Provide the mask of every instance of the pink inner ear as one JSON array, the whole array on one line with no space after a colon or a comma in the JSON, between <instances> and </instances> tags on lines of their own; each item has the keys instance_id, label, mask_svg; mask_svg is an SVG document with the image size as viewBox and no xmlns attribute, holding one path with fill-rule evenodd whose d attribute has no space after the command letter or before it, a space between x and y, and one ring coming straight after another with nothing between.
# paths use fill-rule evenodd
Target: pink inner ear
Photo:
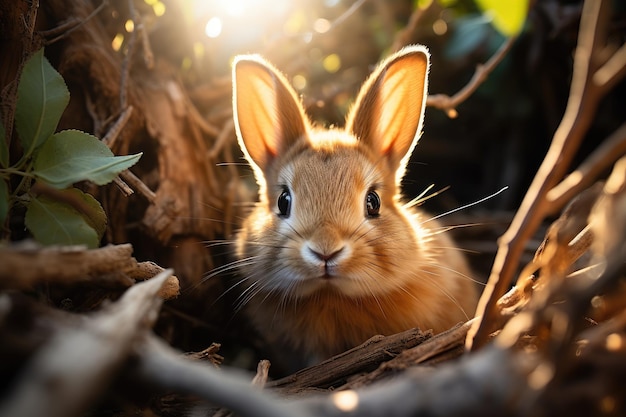
<instances>
[{"instance_id":1,"label":"pink inner ear","mask_svg":"<svg viewBox=\"0 0 626 417\"><path fill-rule=\"evenodd\" d=\"M408 151L420 127L420 120L422 112L422 104L424 85L420 78L410 74L412 67L404 66L397 68L391 66L386 73L384 81L381 85L381 90L377 102L377 133L382 140L380 150L382 154L388 154L393 151L403 154Z\"/></svg>"},{"instance_id":2,"label":"pink inner ear","mask_svg":"<svg viewBox=\"0 0 626 417\"><path fill-rule=\"evenodd\" d=\"M235 107L235 121L237 125L239 142L250 160L262 170L278 155L284 152L297 140L306 133L308 126L308 121L295 93L281 74L268 63L258 56L253 56L236 61L234 69Z\"/></svg>"}]
</instances>

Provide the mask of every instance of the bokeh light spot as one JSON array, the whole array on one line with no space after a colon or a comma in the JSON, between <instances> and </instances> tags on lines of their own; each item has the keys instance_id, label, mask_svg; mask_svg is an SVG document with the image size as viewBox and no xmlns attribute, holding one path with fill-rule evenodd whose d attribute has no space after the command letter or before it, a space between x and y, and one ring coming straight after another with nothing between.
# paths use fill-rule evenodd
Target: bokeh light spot
<instances>
[{"instance_id":1,"label":"bokeh light spot","mask_svg":"<svg viewBox=\"0 0 626 417\"><path fill-rule=\"evenodd\" d=\"M153 11L156 17L157 16L158 17L163 16L166 10L166 8L165 4L159 1L155 3L154 3L152 7L153 7Z\"/></svg>"},{"instance_id":2,"label":"bokeh light spot","mask_svg":"<svg viewBox=\"0 0 626 417\"><path fill-rule=\"evenodd\" d=\"M345 391L341 391L336 393L332 396L333 403L339 410L347 413L355 410L359 403L359 398L357 392L350 390Z\"/></svg>"},{"instance_id":3,"label":"bokeh light spot","mask_svg":"<svg viewBox=\"0 0 626 417\"><path fill-rule=\"evenodd\" d=\"M447 34L448 27L447 23L442 19L438 19L433 23L432 27L433 31L435 34L440 36L445 34L446 32Z\"/></svg>"},{"instance_id":4,"label":"bokeh light spot","mask_svg":"<svg viewBox=\"0 0 626 417\"><path fill-rule=\"evenodd\" d=\"M622 336L616 333L612 333L607 336L606 341L606 348L610 351L619 351L623 346L623 341Z\"/></svg>"},{"instance_id":5,"label":"bokeh light spot","mask_svg":"<svg viewBox=\"0 0 626 417\"><path fill-rule=\"evenodd\" d=\"M302 31L304 26L306 22L306 16L303 11L298 11L290 16L285 23L283 27L283 30L286 35L296 35Z\"/></svg>"},{"instance_id":6,"label":"bokeh light spot","mask_svg":"<svg viewBox=\"0 0 626 417\"><path fill-rule=\"evenodd\" d=\"M194 56L199 59L203 57L205 53L205 49L204 45L200 42L195 42L193 45Z\"/></svg>"},{"instance_id":7,"label":"bokeh light spot","mask_svg":"<svg viewBox=\"0 0 626 417\"><path fill-rule=\"evenodd\" d=\"M331 28L331 24L329 20L321 18L318 18L314 23L313 27L316 32L321 33L326 33Z\"/></svg>"},{"instance_id":8,"label":"bokeh light spot","mask_svg":"<svg viewBox=\"0 0 626 417\"><path fill-rule=\"evenodd\" d=\"M293 86L298 90L302 90L306 88L307 82L307 80L305 76L301 74L298 74L293 77L292 82Z\"/></svg>"},{"instance_id":9,"label":"bokeh light spot","mask_svg":"<svg viewBox=\"0 0 626 417\"><path fill-rule=\"evenodd\" d=\"M125 28L126 32L130 33L134 31L134 22L130 19L125 22Z\"/></svg>"},{"instance_id":10,"label":"bokeh light spot","mask_svg":"<svg viewBox=\"0 0 626 417\"><path fill-rule=\"evenodd\" d=\"M323 61L322 63L323 67L326 71L330 73L334 73L338 71L341 67L341 60L338 54L331 54L327 56L326 56Z\"/></svg>"},{"instance_id":11,"label":"bokeh light spot","mask_svg":"<svg viewBox=\"0 0 626 417\"><path fill-rule=\"evenodd\" d=\"M124 39L124 35L120 33L118 33L114 38L111 43L112 49L115 51L119 51L123 43Z\"/></svg>"}]
</instances>

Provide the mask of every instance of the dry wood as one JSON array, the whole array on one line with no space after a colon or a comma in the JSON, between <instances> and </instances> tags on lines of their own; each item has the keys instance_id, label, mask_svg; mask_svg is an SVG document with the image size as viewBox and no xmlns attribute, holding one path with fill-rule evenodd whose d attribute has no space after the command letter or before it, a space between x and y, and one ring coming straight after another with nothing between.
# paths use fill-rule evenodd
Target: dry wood
<instances>
[{"instance_id":1,"label":"dry wood","mask_svg":"<svg viewBox=\"0 0 626 417\"><path fill-rule=\"evenodd\" d=\"M593 75L602 62L606 62L607 58L601 56L607 41L606 25L608 2L604 1L585 1L580 25L578 43L576 50L573 77L567 107L561 123L554 136L550 148L509 228L499 241L499 247L488 282L479 301L477 315L483 318L468 332L467 347L473 350L482 346L487 342L490 333L495 330L497 311L496 303L510 285L525 242L535 231L547 213L548 203L546 196L549 191L563 176L591 123L600 99L607 90L593 82Z\"/></svg>"},{"instance_id":2,"label":"dry wood","mask_svg":"<svg viewBox=\"0 0 626 417\"><path fill-rule=\"evenodd\" d=\"M374 382L381 380L390 376L399 374L400 372L416 365L425 364L441 355L443 355L447 352L454 352L457 354L446 359L452 359L461 353L464 340L470 325L471 321L423 341L420 345L406 349L391 360L382 363L376 370L351 380L341 388L358 388L369 385Z\"/></svg>"},{"instance_id":3,"label":"dry wood","mask_svg":"<svg viewBox=\"0 0 626 417\"><path fill-rule=\"evenodd\" d=\"M157 294L172 271L167 270L152 279L132 287L119 301L97 314L82 321L80 326L66 328L59 331L42 347L23 370L8 399L0 405L0 415L25 417L34 416L66 417L81 415L87 407L113 379L128 357L138 339L148 331L158 316L158 310L163 300Z\"/></svg>"},{"instance_id":4,"label":"dry wood","mask_svg":"<svg viewBox=\"0 0 626 417\"><path fill-rule=\"evenodd\" d=\"M27 243L20 245L0 248L0 288L27 289L42 283L60 283L67 284L88 283L109 288L126 288L134 285L134 279L146 280L164 271L161 267L151 262L138 263L132 256L133 249L131 244L117 245L109 245L101 248L89 250L83 247L55 247L43 248L33 243ZM179 290L178 279L172 275L167 278L166 282L163 286L160 294L163 299L169 299L178 296Z\"/></svg>"},{"instance_id":5,"label":"dry wood","mask_svg":"<svg viewBox=\"0 0 626 417\"><path fill-rule=\"evenodd\" d=\"M327 388L343 381L356 374L370 371L384 362L393 358L404 350L420 344L432 337L432 332L423 332L418 329L411 329L404 332L389 336L375 336L358 346L312 367L303 369L290 376L267 383L268 387L280 388L292 392L313 387L320 388Z\"/></svg>"}]
</instances>

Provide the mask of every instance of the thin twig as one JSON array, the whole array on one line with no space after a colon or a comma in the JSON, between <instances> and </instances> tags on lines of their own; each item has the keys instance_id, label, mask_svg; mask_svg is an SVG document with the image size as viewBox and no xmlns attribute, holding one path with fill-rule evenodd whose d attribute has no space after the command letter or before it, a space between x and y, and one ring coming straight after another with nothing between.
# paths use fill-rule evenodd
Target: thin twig
<instances>
[{"instance_id":1,"label":"thin twig","mask_svg":"<svg viewBox=\"0 0 626 417\"><path fill-rule=\"evenodd\" d=\"M268 380L269 374L270 365L270 361L266 360L260 360L257 366L257 372L252 381L252 385L262 388L264 387Z\"/></svg>"},{"instance_id":2,"label":"thin twig","mask_svg":"<svg viewBox=\"0 0 626 417\"><path fill-rule=\"evenodd\" d=\"M221 151L224 146L228 143L228 140L235 137L234 124L233 119L228 119L224 124L211 149L209 153L209 159L214 160Z\"/></svg>"},{"instance_id":3,"label":"thin twig","mask_svg":"<svg viewBox=\"0 0 626 417\"><path fill-rule=\"evenodd\" d=\"M626 154L626 123L624 123L595 149L579 167L571 173L562 181L548 192L547 197L549 204L547 211L548 214L554 214L559 210L572 198L593 183L601 173L611 166L622 156Z\"/></svg>"},{"instance_id":4,"label":"thin twig","mask_svg":"<svg viewBox=\"0 0 626 417\"><path fill-rule=\"evenodd\" d=\"M435 107L444 111L451 118L455 118L457 115L456 107L469 98L503 59L512 47L517 37L510 37L500 47L496 53L484 64L478 65L473 76L466 86L451 97L444 94L429 95L427 99L427 106Z\"/></svg>"},{"instance_id":5,"label":"thin twig","mask_svg":"<svg viewBox=\"0 0 626 417\"><path fill-rule=\"evenodd\" d=\"M106 144L109 148L113 148L116 140L119 136L120 133L127 123L131 116L133 111L133 106L125 107L113 125L109 129L105 136L102 138L102 142Z\"/></svg>"},{"instance_id":6,"label":"thin twig","mask_svg":"<svg viewBox=\"0 0 626 417\"><path fill-rule=\"evenodd\" d=\"M109 4L108 0L103 0L100 5L89 14L86 18L78 20L79 19L74 19L67 22L49 30L40 32L44 38L48 36L56 35L57 33L61 34L51 39L45 41L45 45L49 45L54 43L68 36L76 30L84 25L101 11Z\"/></svg>"},{"instance_id":7,"label":"thin twig","mask_svg":"<svg viewBox=\"0 0 626 417\"><path fill-rule=\"evenodd\" d=\"M604 89L609 90L620 80L626 75L626 44L623 44L595 73L593 76L594 83Z\"/></svg>"},{"instance_id":8,"label":"thin twig","mask_svg":"<svg viewBox=\"0 0 626 417\"><path fill-rule=\"evenodd\" d=\"M152 204L156 201L156 194L140 179L136 176L129 170L125 170L119 174L120 178L124 180L124 182L129 183L133 190L134 190Z\"/></svg>"},{"instance_id":9,"label":"thin twig","mask_svg":"<svg viewBox=\"0 0 626 417\"><path fill-rule=\"evenodd\" d=\"M120 86L120 109L123 110L127 107L127 85L130 74L130 69L136 42L136 31L134 30L129 33L129 35L126 54L122 62ZM136 20L136 11L134 5L134 0L128 0L128 5L130 17L134 24Z\"/></svg>"},{"instance_id":10,"label":"thin twig","mask_svg":"<svg viewBox=\"0 0 626 417\"><path fill-rule=\"evenodd\" d=\"M150 69L154 69L154 61L155 61L148 34L146 28L145 24L143 22L143 17L139 14L136 15L137 21L134 26L140 37L143 51L143 57L146 68Z\"/></svg>"}]
</instances>

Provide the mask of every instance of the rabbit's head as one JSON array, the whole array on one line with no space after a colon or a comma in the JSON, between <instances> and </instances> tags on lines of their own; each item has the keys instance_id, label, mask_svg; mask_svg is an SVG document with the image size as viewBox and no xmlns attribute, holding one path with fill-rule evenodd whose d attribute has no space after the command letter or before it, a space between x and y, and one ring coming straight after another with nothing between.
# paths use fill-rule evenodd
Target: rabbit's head
<instances>
[{"instance_id":1,"label":"rabbit's head","mask_svg":"<svg viewBox=\"0 0 626 417\"><path fill-rule=\"evenodd\" d=\"M259 187L259 202L246 221L238 239L238 250L243 271L251 286L250 295L260 292L285 292L290 297L306 296L318 290L336 291L351 297L386 293L398 288L429 260L428 233L421 233L419 214L402 207L399 190L407 161L421 133L426 99L429 58L427 50L421 46L410 46L385 60L368 79L359 93L343 129L319 129L312 126L295 92L280 72L258 56L239 56L234 63L234 108L237 136L245 156L253 168Z\"/></svg>"}]
</instances>

